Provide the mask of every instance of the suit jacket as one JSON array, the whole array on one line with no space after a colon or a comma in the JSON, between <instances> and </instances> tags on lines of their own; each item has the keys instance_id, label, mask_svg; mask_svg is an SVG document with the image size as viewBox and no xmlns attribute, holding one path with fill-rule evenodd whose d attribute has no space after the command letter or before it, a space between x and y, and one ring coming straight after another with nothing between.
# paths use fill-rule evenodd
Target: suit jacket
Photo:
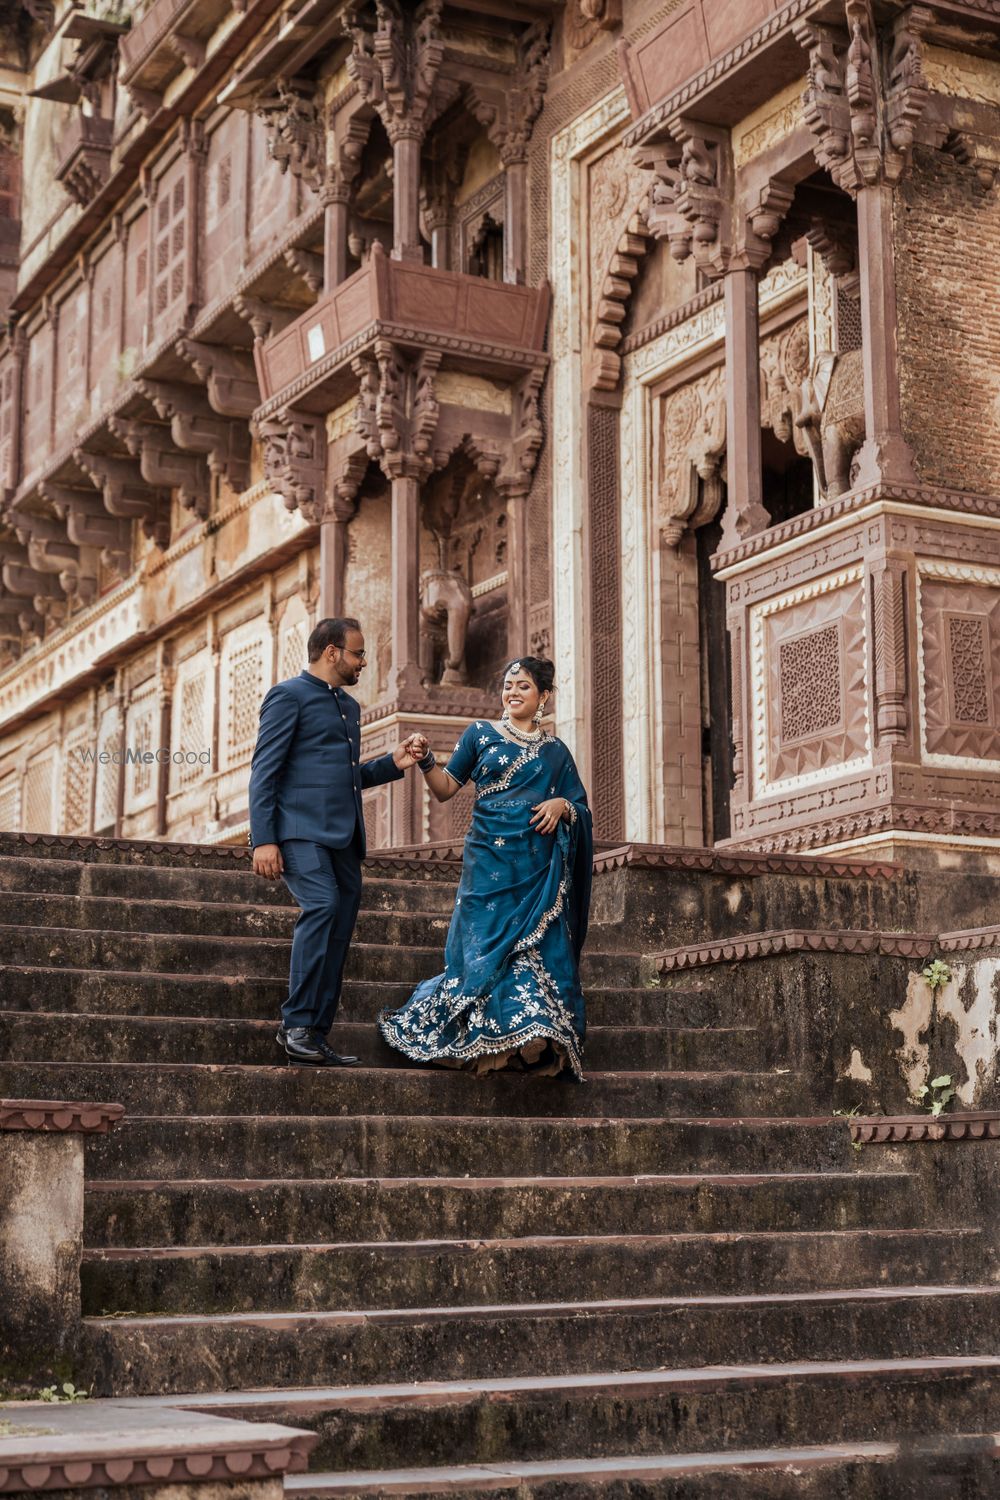
<instances>
[{"instance_id":1,"label":"suit jacket","mask_svg":"<svg viewBox=\"0 0 1000 1500\"><path fill-rule=\"evenodd\" d=\"M390 754L360 764L360 706L344 689L336 689L305 669L298 676L271 687L261 704L259 732L251 764L249 792L251 846L301 839L334 848L347 848L359 827L364 852L365 838L361 790L402 778L404 773L396 767Z\"/></svg>"}]
</instances>

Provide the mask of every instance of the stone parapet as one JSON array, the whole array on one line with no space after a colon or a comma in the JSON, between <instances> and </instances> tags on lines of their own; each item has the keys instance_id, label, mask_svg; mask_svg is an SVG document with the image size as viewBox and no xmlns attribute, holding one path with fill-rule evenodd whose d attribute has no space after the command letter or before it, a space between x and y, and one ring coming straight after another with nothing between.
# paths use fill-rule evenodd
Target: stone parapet
<instances>
[{"instance_id":1,"label":"stone parapet","mask_svg":"<svg viewBox=\"0 0 1000 1500\"><path fill-rule=\"evenodd\" d=\"M80 1272L83 1233L84 1135L108 1132L123 1117L122 1105L3 1098L0 1102L0 1305L4 1310L0 1335L0 1388L18 1390L60 1375L64 1380L72 1370L81 1323Z\"/></svg>"}]
</instances>

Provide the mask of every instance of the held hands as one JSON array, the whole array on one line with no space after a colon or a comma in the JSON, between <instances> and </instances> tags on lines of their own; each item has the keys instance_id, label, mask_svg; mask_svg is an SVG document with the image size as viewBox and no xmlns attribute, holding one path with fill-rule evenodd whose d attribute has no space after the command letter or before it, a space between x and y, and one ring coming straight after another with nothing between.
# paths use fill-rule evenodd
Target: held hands
<instances>
[{"instance_id":1,"label":"held hands","mask_svg":"<svg viewBox=\"0 0 1000 1500\"><path fill-rule=\"evenodd\" d=\"M567 804L565 799L561 797L555 797L545 800L531 809L534 815L530 821L531 826L538 832L545 834L550 834L554 833L559 821L567 816Z\"/></svg>"},{"instance_id":2,"label":"held hands","mask_svg":"<svg viewBox=\"0 0 1000 1500\"><path fill-rule=\"evenodd\" d=\"M253 849L253 872L268 879L276 879L280 877L284 868L280 849L277 844L262 844Z\"/></svg>"},{"instance_id":3,"label":"held hands","mask_svg":"<svg viewBox=\"0 0 1000 1500\"><path fill-rule=\"evenodd\" d=\"M428 743L426 736L418 733L412 733L393 753L393 759L396 766L402 770L408 769L417 763L427 753Z\"/></svg>"}]
</instances>

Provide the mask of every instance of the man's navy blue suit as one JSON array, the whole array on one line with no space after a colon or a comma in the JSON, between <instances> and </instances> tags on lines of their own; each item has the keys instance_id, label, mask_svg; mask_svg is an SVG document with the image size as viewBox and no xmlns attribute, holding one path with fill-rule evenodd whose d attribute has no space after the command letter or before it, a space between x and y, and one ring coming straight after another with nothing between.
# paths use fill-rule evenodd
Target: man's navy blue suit
<instances>
[{"instance_id":1,"label":"man's navy blue suit","mask_svg":"<svg viewBox=\"0 0 1000 1500\"><path fill-rule=\"evenodd\" d=\"M305 669L298 676L271 687L261 705L259 731L251 766L249 790L251 844L279 844L286 884L301 910L294 929L289 996L281 1012L285 1028L312 1027L325 1036L336 1015L347 951L356 920L362 888L361 864L366 849L361 790L403 777L390 754L360 764L360 707L354 698Z\"/></svg>"}]
</instances>

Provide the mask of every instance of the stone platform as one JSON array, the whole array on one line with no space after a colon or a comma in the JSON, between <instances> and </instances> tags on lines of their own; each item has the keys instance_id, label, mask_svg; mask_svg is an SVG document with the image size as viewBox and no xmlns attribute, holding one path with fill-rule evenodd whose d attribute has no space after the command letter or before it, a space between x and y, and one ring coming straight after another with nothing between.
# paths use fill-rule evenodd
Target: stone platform
<instances>
[{"instance_id":1,"label":"stone platform","mask_svg":"<svg viewBox=\"0 0 1000 1500\"><path fill-rule=\"evenodd\" d=\"M957 883L887 867L644 848L602 851L597 862L593 926L583 968L590 1024L584 1084L415 1069L380 1044L374 1018L439 967L459 867L451 852L380 854L371 863L335 1044L362 1054L363 1068L319 1074L283 1067L273 1037L294 914L285 890L252 877L244 851L6 837L0 842L1 1092L10 1097L117 1101L127 1113L114 1132L86 1137L81 1326L71 1377L97 1397L92 1414L110 1397L155 1415L174 1409L307 1430L317 1438L309 1472L287 1480L289 1495L332 1496L703 1497L727 1494L894 1497L956 1495L992 1493L1000 1420L1000 1285L994 1140L877 1138L856 1151L838 1108L902 1115L917 1065L955 1073L961 1112L988 1113L998 1101L990 1029L960 1028L953 1015L985 1017L996 881ZM949 989L932 996L918 974L945 931L966 933Z\"/></svg>"}]
</instances>

